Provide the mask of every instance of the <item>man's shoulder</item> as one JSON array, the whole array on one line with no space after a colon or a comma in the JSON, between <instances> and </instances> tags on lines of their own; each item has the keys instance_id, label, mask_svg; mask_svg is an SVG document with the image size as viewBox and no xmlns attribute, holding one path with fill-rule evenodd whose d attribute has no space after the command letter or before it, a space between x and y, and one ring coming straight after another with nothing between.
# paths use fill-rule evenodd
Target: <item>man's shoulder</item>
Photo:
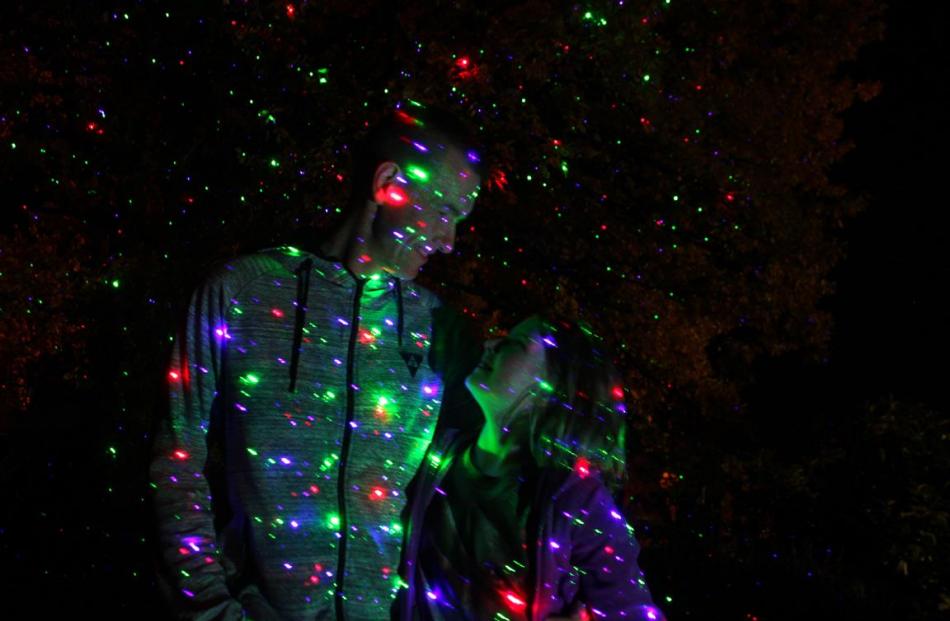
<instances>
[{"instance_id":1,"label":"man's shoulder","mask_svg":"<svg viewBox=\"0 0 950 621\"><path fill-rule=\"evenodd\" d=\"M232 293L236 293L259 278L279 276L292 276L297 266L306 258L306 254L292 247L267 248L253 253L244 254L218 263L209 272L204 281L205 286L219 286Z\"/></svg>"},{"instance_id":2,"label":"man's shoulder","mask_svg":"<svg viewBox=\"0 0 950 621\"><path fill-rule=\"evenodd\" d=\"M427 309L438 309L444 306L440 297L434 292L420 284L410 280L403 280L401 284L404 296L410 298L415 303Z\"/></svg>"}]
</instances>

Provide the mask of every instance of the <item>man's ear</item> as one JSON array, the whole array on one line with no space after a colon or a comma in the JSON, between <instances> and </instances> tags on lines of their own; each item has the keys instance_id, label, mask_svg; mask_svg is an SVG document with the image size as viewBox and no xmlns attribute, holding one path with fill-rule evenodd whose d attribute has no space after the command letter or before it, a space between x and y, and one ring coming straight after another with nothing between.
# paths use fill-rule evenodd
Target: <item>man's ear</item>
<instances>
[{"instance_id":1,"label":"man's ear","mask_svg":"<svg viewBox=\"0 0 950 621\"><path fill-rule=\"evenodd\" d=\"M371 189L373 200L379 204L383 204L387 202L387 194L389 187L396 179L401 172L399 165L393 161L384 161L377 166L372 178L372 185Z\"/></svg>"}]
</instances>

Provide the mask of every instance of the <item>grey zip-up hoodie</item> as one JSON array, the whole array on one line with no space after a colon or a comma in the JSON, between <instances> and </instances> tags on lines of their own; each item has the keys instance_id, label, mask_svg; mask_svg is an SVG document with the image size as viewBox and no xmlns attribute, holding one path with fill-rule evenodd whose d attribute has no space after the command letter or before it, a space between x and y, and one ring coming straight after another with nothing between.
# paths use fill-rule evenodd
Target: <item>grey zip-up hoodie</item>
<instances>
[{"instance_id":1,"label":"grey zip-up hoodie","mask_svg":"<svg viewBox=\"0 0 950 621\"><path fill-rule=\"evenodd\" d=\"M444 386L428 362L437 297L414 284L393 279L358 281L342 265L288 247L254 254L228 263L194 293L184 326L176 341L168 373L170 412L156 439L151 475L159 538L172 603L180 619L386 619L401 584L398 568L404 535L399 516L405 506L405 488L421 464L434 433Z\"/></svg>"}]
</instances>

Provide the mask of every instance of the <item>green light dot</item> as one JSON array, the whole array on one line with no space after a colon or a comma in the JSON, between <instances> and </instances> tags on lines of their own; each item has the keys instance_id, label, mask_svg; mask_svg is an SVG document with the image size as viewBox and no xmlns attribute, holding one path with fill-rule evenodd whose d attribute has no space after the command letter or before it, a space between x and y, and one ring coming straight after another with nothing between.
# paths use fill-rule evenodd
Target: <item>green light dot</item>
<instances>
[{"instance_id":1,"label":"green light dot","mask_svg":"<svg viewBox=\"0 0 950 621\"><path fill-rule=\"evenodd\" d=\"M412 165L407 166L406 172L409 177L424 183L429 181L430 177L429 173L424 169L418 166Z\"/></svg>"},{"instance_id":2,"label":"green light dot","mask_svg":"<svg viewBox=\"0 0 950 621\"><path fill-rule=\"evenodd\" d=\"M111 285L115 288L119 288L120 286L120 281L116 279L111 282Z\"/></svg>"},{"instance_id":3,"label":"green light dot","mask_svg":"<svg viewBox=\"0 0 950 621\"><path fill-rule=\"evenodd\" d=\"M651 78L649 74L645 74L643 77L643 81L646 82L650 81Z\"/></svg>"}]
</instances>

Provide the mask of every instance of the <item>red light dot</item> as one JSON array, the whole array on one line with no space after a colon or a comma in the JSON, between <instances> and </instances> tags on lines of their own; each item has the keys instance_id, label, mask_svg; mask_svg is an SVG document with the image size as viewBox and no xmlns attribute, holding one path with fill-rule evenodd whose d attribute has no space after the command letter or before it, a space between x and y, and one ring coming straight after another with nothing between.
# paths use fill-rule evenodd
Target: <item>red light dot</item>
<instances>
[{"instance_id":1,"label":"red light dot","mask_svg":"<svg viewBox=\"0 0 950 621\"><path fill-rule=\"evenodd\" d=\"M288 18L294 18L295 14L295 8L293 4L287 4L285 8Z\"/></svg>"},{"instance_id":2,"label":"red light dot","mask_svg":"<svg viewBox=\"0 0 950 621\"><path fill-rule=\"evenodd\" d=\"M383 500L386 496L386 491L382 488L376 487L371 490L371 492L369 496L371 500Z\"/></svg>"},{"instance_id":3,"label":"red light dot","mask_svg":"<svg viewBox=\"0 0 950 621\"><path fill-rule=\"evenodd\" d=\"M409 199L406 193L400 188L389 185L381 189L377 194L377 202L393 206L401 206L407 203Z\"/></svg>"},{"instance_id":4,"label":"red light dot","mask_svg":"<svg viewBox=\"0 0 950 621\"><path fill-rule=\"evenodd\" d=\"M618 399L622 399L624 395L623 390L623 388L619 386L615 386L614 388L613 386L611 393L614 398Z\"/></svg>"},{"instance_id":5,"label":"red light dot","mask_svg":"<svg viewBox=\"0 0 950 621\"><path fill-rule=\"evenodd\" d=\"M395 115L398 120L404 123L412 125L417 123L417 119L404 112L400 110L401 111L397 111Z\"/></svg>"},{"instance_id":6,"label":"red light dot","mask_svg":"<svg viewBox=\"0 0 950 621\"><path fill-rule=\"evenodd\" d=\"M185 460L189 458L189 454L183 450L175 450L172 455L175 459L180 460Z\"/></svg>"},{"instance_id":7,"label":"red light dot","mask_svg":"<svg viewBox=\"0 0 950 621\"><path fill-rule=\"evenodd\" d=\"M583 457L579 457L575 464L575 470L581 478L586 478L590 473L590 463L587 459Z\"/></svg>"},{"instance_id":8,"label":"red light dot","mask_svg":"<svg viewBox=\"0 0 950 621\"><path fill-rule=\"evenodd\" d=\"M726 200L729 202L733 202L735 197L733 193L727 193L725 196Z\"/></svg>"},{"instance_id":9,"label":"red light dot","mask_svg":"<svg viewBox=\"0 0 950 621\"><path fill-rule=\"evenodd\" d=\"M526 602L516 594L510 591L504 592L504 599L513 607L517 609L525 608Z\"/></svg>"},{"instance_id":10,"label":"red light dot","mask_svg":"<svg viewBox=\"0 0 950 621\"><path fill-rule=\"evenodd\" d=\"M173 381L177 381L180 379L180 375L178 372L174 371L169 371L168 376L169 380Z\"/></svg>"},{"instance_id":11,"label":"red light dot","mask_svg":"<svg viewBox=\"0 0 950 621\"><path fill-rule=\"evenodd\" d=\"M274 317L279 318L283 318L284 314L282 310L278 308L271 308L271 313Z\"/></svg>"}]
</instances>

